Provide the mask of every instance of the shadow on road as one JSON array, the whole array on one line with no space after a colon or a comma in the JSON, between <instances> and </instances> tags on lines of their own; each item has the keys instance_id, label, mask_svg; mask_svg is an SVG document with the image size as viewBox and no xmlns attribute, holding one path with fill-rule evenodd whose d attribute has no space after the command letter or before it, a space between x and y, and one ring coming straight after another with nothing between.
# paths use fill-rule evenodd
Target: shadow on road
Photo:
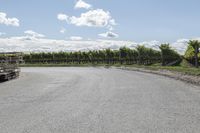
<instances>
[{"instance_id":1,"label":"shadow on road","mask_svg":"<svg viewBox=\"0 0 200 133\"><path fill-rule=\"evenodd\" d=\"M5 82L7 81L0 81L0 84Z\"/></svg>"}]
</instances>

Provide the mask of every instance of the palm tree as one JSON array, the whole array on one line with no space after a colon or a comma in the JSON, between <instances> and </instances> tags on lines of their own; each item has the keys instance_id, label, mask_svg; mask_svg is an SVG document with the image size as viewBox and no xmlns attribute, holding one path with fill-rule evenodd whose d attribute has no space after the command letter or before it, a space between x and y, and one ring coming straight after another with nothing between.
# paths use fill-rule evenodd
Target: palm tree
<instances>
[{"instance_id":1,"label":"palm tree","mask_svg":"<svg viewBox=\"0 0 200 133\"><path fill-rule=\"evenodd\" d=\"M197 61L199 61L198 57L200 45L200 42L197 40L190 40L188 44L193 47L193 48L195 51L195 57L194 55L195 61L195 67L198 68L199 66L199 62Z\"/></svg>"}]
</instances>

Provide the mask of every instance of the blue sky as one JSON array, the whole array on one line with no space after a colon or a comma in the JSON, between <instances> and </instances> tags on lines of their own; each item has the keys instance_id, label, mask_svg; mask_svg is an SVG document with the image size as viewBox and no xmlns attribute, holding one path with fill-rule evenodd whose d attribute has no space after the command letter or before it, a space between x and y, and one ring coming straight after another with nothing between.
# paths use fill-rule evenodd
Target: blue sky
<instances>
[{"instance_id":1,"label":"blue sky","mask_svg":"<svg viewBox=\"0 0 200 133\"><path fill-rule=\"evenodd\" d=\"M19 26L4 23L0 21L0 38L5 38L17 36L24 36L26 31L31 31L36 33L45 35L45 38L60 40L69 40L74 38L72 37L80 37L74 39L81 40L81 39L86 40L90 39L95 40L99 39L112 40L118 40L139 42L150 41L168 42L172 43L180 39L199 38L200 30L200 7L199 9L200 1L198 0L81 0L92 7L87 8L85 7L74 8L79 0L22 0L18 1L10 0L0 0L0 12L7 14L6 19L11 18L15 18L19 20ZM104 21L109 23L108 24L102 23L102 25L98 25L89 26L81 19L88 19L86 18L80 18L81 14L87 14L89 12L94 15L95 10L101 10L101 13L108 13L110 18ZM57 18L59 14L67 16L67 20L61 20ZM110 24L110 20L115 20L114 24ZM75 18L73 22L72 21L73 15ZM64 33L60 33L62 28ZM106 18L100 18L104 20Z\"/></svg>"}]
</instances>

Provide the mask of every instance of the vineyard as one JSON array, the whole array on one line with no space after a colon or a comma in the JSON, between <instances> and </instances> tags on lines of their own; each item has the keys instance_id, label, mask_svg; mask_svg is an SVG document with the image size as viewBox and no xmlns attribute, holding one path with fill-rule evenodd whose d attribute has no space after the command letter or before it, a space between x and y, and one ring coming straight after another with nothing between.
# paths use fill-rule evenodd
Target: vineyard
<instances>
[{"instance_id":1,"label":"vineyard","mask_svg":"<svg viewBox=\"0 0 200 133\"><path fill-rule=\"evenodd\" d=\"M27 65L28 64L71 64L75 65L84 64L97 64L112 65L116 64L125 65L133 65L131 64L145 65L160 64L163 66L179 66L181 63L183 59L188 61L191 65L198 67L199 63L198 56L199 58L199 51L195 49L197 44L199 46L199 42L191 41L190 41L188 45L188 48L184 56L182 56L168 44L161 44L158 50L152 49L153 48L148 48L142 45L138 45L135 49L131 49L126 47L122 47L118 50L113 50L109 49L101 50L86 51L68 52L52 52L46 53L44 52L40 53L36 53L24 54L24 59ZM197 47L198 50L199 48L200 47Z\"/></svg>"}]
</instances>

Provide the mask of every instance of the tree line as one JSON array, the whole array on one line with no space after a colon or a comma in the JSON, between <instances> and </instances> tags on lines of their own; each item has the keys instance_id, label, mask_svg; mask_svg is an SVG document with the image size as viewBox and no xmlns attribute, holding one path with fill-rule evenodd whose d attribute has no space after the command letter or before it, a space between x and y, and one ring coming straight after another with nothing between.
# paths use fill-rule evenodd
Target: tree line
<instances>
[{"instance_id":1,"label":"tree line","mask_svg":"<svg viewBox=\"0 0 200 133\"><path fill-rule=\"evenodd\" d=\"M166 66L180 65L180 64L184 58L185 59L191 64L198 68L200 63L199 61L200 55L199 48L200 50L200 42L197 40L190 40L188 43L188 47L184 55L182 56L168 44L162 44L160 45L158 50L146 47L143 45L139 45L135 48L133 49L126 47L121 47L120 49L116 50L107 49L101 50L82 51L70 52L50 52L44 53L46 52L24 54L24 59L26 63L31 64L57 64L61 63L70 64L106 64L110 65L117 64L125 64L129 65L134 64L145 65L149 65L157 63L161 63L161 65Z\"/></svg>"},{"instance_id":2,"label":"tree line","mask_svg":"<svg viewBox=\"0 0 200 133\"><path fill-rule=\"evenodd\" d=\"M133 49L126 47L121 47L120 49L116 50L107 49L101 50L84 51L68 52L52 52L44 53L46 52L36 53L24 54L24 59L26 63L35 64L41 63L44 64L57 64L61 63L70 64L106 64L110 65L117 64L125 64L129 65L134 64L145 65L149 65L157 63L163 63L161 64L165 66L168 65L175 65L181 62L181 56L172 48L171 48L169 44L161 44L159 48L161 49L157 50L150 48L146 47L143 45L139 45L134 49Z\"/></svg>"}]
</instances>

